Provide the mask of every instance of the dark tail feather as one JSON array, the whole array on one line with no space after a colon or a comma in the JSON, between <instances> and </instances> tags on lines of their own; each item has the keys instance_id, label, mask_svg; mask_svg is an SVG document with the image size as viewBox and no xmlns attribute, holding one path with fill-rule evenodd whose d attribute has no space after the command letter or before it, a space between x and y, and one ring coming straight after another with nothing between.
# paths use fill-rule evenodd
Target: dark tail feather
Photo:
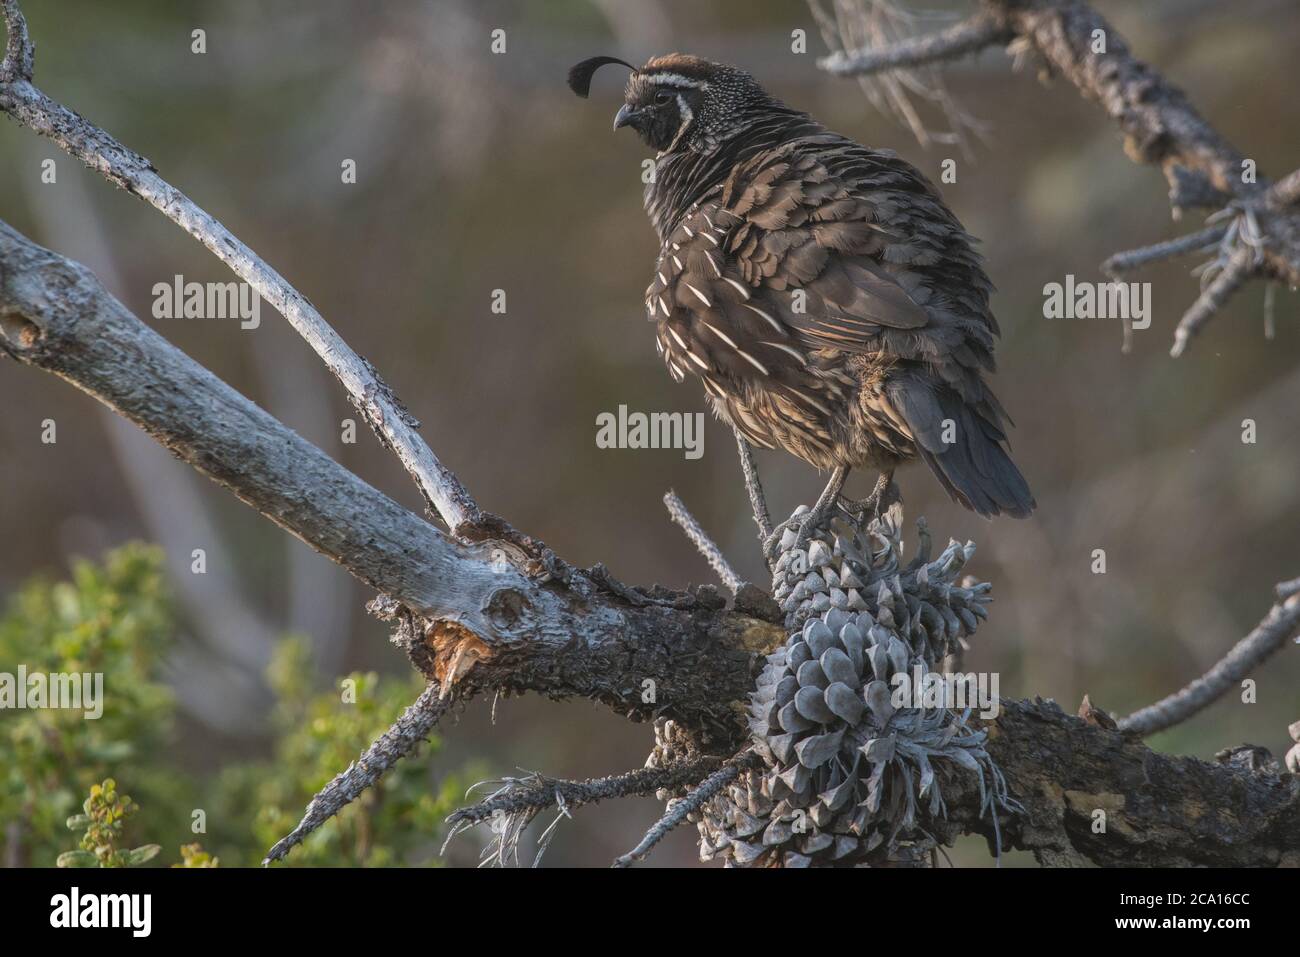
<instances>
[{"instance_id":1,"label":"dark tail feather","mask_svg":"<svg viewBox=\"0 0 1300 957\"><path fill-rule=\"evenodd\" d=\"M940 456L923 449L921 455L953 499L965 507L985 517L1005 514L1018 518L1027 518L1037 506L1022 474L1003 449L995 446L995 474L989 477L975 470L969 456L963 456L959 447L955 446Z\"/></svg>"},{"instance_id":2,"label":"dark tail feather","mask_svg":"<svg viewBox=\"0 0 1300 957\"><path fill-rule=\"evenodd\" d=\"M899 388L890 388L889 396L912 428L919 454L955 501L986 518L1004 514L1019 518L1028 517L1037 505L1025 479L1005 450L1005 436L1000 428L973 410L954 391L941 387L936 389L914 378ZM955 441L951 444L942 443L942 421L950 418L956 425Z\"/></svg>"}]
</instances>

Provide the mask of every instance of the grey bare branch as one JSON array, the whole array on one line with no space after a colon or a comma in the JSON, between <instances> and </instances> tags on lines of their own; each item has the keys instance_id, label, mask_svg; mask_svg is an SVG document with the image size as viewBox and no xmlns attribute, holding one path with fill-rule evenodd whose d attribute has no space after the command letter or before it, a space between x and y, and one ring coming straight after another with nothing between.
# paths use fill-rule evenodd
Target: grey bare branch
<instances>
[{"instance_id":1,"label":"grey bare branch","mask_svg":"<svg viewBox=\"0 0 1300 957\"><path fill-rule=\"evenodd\" d=\"M502 864L518 858L518 842L527 827L537 815L550 808L558 808L562 816L570 816L570 811L584 805L610 799L652 794L664 789L673 790L697 784L722 763L722 758L703 756L680 761L668 767L648 767L621 774L583 781L565 781L534 773L522 778L506 778L498 782L498 789L485 800L451 814L446 822L451 826L443 851L455 836L485 821L493 821L494 836L483 853L486 861ZM553 824L538 844L545 844L553 828Z\"/></svg>"},{"instance_id":2,"label":"grey bare branch","mask_svg":"<svg viewBox=\"0 0 1300 957\"><path fill-rule=\"evenodd\" d=\"M667 767L646 767L621 774L580 781L567 781L533 773L521 778L506 778L498 782L499 788L488 798L476 804L457 810L446 821L453 826L478 824L500 812L513 814L528 810L537 811L557 806L561 801L570 808L613 798L652 794L661 789L687 787L697 783L723 763L719 757L705 756L683 761Z\"/></svg>"},{"instance_id":3,"label":"grey bare branch","mask_svg":"<svg viewBox=\"0 0 1300 957\"><path fill-rule=\"evenodd\" d=\"M1135 270L1156 262L1189 254L1206 252L1218 246L1227 233L1227 226L1211 226L1199 231L1156 244L1114 254L1102 263L1101 270L1112 279L1118 279L1123 273Z\"/></svg>"},{"instance_id":4,"label":"grey bare branch","mask_svg":"<svg viewBox=\"0 0 1300 957\"><path fill-rule=\"evenodd\" d=\"M1211 704L1244 678L1300 631L1300 579L1275 586L1278 599L1261 622L1208 671L1180 691L1134 713L1119 722L1120 729L1138 735L1147 736L1181 723Z\"/></svg>"},{"instance_id":5,"label":"grey bare branch","mask_svg":"<svg viewBox=\"0 0 1300 957\"><path fill-rule=\"evenodd\" d=\"M838 51L818 60L818 67L830 73L842 76L853 76L956 59L994 45L1008 42L1013 36L1003 19L986 12L981 12L942 31L905 40L887 46Z\"/></svg>"},{"instance_id":6,"label":"grey bare branch","mask_svg":"<svg viewBox=\"0 0 1300 957\"><path fill-rule=\"evenodd\" d=\"M1086 99L1098 102L1125 135L1125 152L1133 161L1158 166L1165 176L1175 219L1188 209L1218 210L1247 218L1253 230L1220 234L1216 228L1205 229L1182 238L1110 257L1102 267L1108 276L1200 248L1212 240L1223 244L1216 276L1181 319L1171 354L1181 356L1193 335L1221 310L1231 296L1249 279L1279 280L1300 287L1300 170L1272 186L1261 176L1248 181L1243 174L1245 157L1205 120L1184 93L1132 53L1122 36L1084 0L980 0L978 13L944 31L896 42L871 43L860 49L834 52L818 64L830 73L860 77L918 64L956 59L988 45L1011 40L1008 50L1019 64L1026 57L1037 61L1043 75L1060 75ZM873 0L851 0L865 15ZM1105 37L1104 49L1098 51L1093 40Z\"/></svg>"},{"instance_id":7,"label":"grey bare branch","mask_svg":"<svg viewBox=\"0 0 1300 957\"><path fill-rule=\"evenodd\" d=\"M657 601L635 601L578 577L571 588L555 581L542 583L515 566L509 542L458 543L352 474L171 345L110 296L86 269L44 249L0 222L0 351L26 364L50 371L95 397L262 514L420 618L422 629L410 637L408 652L420 656L426 676L450 687L485 668L513 690L590 696L629 716L648 720L664 709L642 702L638 681L649 676L685 724L718 730L735 725L730 703L748 692L754 662L780 635L780 625L726 609L722 600L668 591ZM676 668L673 663L699 658L698 670ZM455 659L459 673L446 671Z\"/></svg>"},{"instance_id":8,"label":"grey bare branch","mask_svg":"<svg viewBox=\"0 0 1300 957\"><path fill-rule=\"evenodd\" d=\"M9 39L4 63L0 66L0 111L46 138L120 188L143 199L201 243L285 317L345 387L351 401L384 444L395 453L431 505L453 531L462 524L477 522L481 517L477 505L455 475L440 462L416 431L419 425L369 363L355 353L302 294L222 224L162 178L149 161L79 115L51 99L32 83L32 47L17 0L5 0L3 10Z\"/></svg>"},{"instance_id":9,"label":"grey bare branch","mask_svg":"<svg viewBox=\"0 0 1300 957\"><path fill-rule=\"evenodd\" d=\"M663 501L672 519L684 532L730 592L735 593L743 583L741 579L731 566L722 551L710 538L674 491L671 490L664 495Z\"/></svg>"},{"instance_id":10,"label":"grey bare branch","mask_svg":"<svg viewBox=\"0 0 1300 957\"><path fill-rule=\"evenodd\" d=\"M310 801L303 818L293 831L275 844L268 852L264 865L283 858L290 850L370 787L388 770L426 741L449 706L449 702L439 696L437 686L431 684L412 705L408 707L392 726L343 772L338 775Z\"/></svg>"},{"instance_id":11,"label":"grey bare branch","mask_svg":"<svg viewBox=\"0 0 1300 957\"><path fill-rule=\"evenodd\" d=\"M736 756L710 775L684 797L671 802L667 811L651 828L634 849L616 859L613 866L617 868L626 868L640 861L670 832L724 787L739 776L742 771L759 763L756 753L747 750Z\"/></svg>"}]
</instances>

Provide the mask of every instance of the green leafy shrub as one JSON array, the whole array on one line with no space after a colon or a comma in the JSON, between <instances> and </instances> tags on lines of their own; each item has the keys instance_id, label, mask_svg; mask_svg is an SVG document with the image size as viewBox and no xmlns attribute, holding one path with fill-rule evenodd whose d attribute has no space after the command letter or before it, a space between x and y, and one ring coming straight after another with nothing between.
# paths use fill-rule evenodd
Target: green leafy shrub
<instances>
[{"instance_id":1,"label":"green leafy shrub","mask_svg":"<svg viewBox=\"0 0 1300 957\"><path fill-rule=\"evenodd\" d=\"M65 820L75 811L92 786L113 774L133 782L133 788L153 808L182 802L183 786L154 761L170 738L174 700L157 673L172 636L174 616L160 575L161 551L136 544L110 552L101 564L77 562L70 582L31 581L10 598L0 621L0 670L12 673L21 665L30 673L103 673L104 695L110 702L98 719L88 720L81 710L45 708L0 711L0 820L9 823L6 844L17 841L17 863L49 867L66 845Z\"/></svg>"},{"instance_id":2,"label":"green leafy shrub","mask_svg":"<svg viewBox=\"0 0 1300 957\"><path fill-rule=\"evenodd\" d=\"M181 845L182 862L170 865L174 868L215 868L219 866L219 859L205 852L199 842L186 845Z\"/></svg>"},{"instance_id":3,"label":"green leafy shrub","mask_svg":"<svg viewBox=\"0 0 1300 957\"><path fill-rule=\"evenodd\" d=\"M0 711L0 836L6 859L30 866L107 864L142 864L147 846L180 847L181 866L257 865L269 847L296 824L310 798L382 733L423 690L420 676L381 677L373 673L350 673L328 690L320 690L305 638L287 638L276 650L266 678L277 698L263 740L223 742L222 751L245 755L204 771L175 735L176 702L162 677L162 666L175 641L176 615L161 573L162 553L155 547L132 545L109 552L101 563L77 562L69 582L30 581L9 598L0 617L0 671L14 672L20 664L30 673L102 673L106 704L100 718L89 721L81 710L47 708ZM461 789L458 774L433 776L436 738L289 855L289 865L344 866L436 863L444 819ZM112 778L128 782L146 812L134 817L136 804L109 787ZM216 856L191 843L196 810L203 810L202 838ZM87 831L80 850L67 852L68 826ZM119 849L126 820L142 847Z\"/></svg>"},{"instance_id":4,"label":"green leafy shrub","mask_svg":"<svg viewBox=\"0 0 1300 957\"><path fill-rule=\"evenodd\" d=\"M123 840L126 821L138 812L139 808L128 795L118 795L115 781L110 778L91 787L89 796L83 804L83 813L71 816L66 822L67 829L75 831L84 829L85 833L80 842L80 849L60 854L57 860L58 867L119 867L136 866L146 863L157 855L161 849L158 844L150 844L127 850L118 849L118 844Z\"/></svg>"}]
</instances>

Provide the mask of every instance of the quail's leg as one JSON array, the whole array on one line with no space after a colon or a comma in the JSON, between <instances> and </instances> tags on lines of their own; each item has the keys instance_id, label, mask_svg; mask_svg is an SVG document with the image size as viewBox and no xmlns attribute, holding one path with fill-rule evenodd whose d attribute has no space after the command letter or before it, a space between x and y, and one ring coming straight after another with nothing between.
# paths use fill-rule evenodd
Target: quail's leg
<instances>
[{"instance_id":1,"label":"quail's leg","mask_svg":"<svg viewBox=\"0 0 1300 957\"><path fill-rule=\"evenodd\" d=\"M790 519L776 527L764 546L765 555L770 566L774 563L779 552L781 539L787 529L797 528L797 537L793 548L801 548L805 547L814 530L828 518L837 506L840 493L846 481L850 469L846 466L840 466L835 468L827 485L810 511Z\"/></svg>"},{"instance_id":2,"label":"quail's leg","mask_svg":"<svg viewBox=\"0 0 1300 957\"><path fill-rule=\"evenodd\" d=\"M883 514L887 507L886 501L893 478L893 468L880 473L871 493L864 499L857 501L845 501L844 508L848 513L856 518L869 514L878 519Z\"/></svg>"}]
</instances>

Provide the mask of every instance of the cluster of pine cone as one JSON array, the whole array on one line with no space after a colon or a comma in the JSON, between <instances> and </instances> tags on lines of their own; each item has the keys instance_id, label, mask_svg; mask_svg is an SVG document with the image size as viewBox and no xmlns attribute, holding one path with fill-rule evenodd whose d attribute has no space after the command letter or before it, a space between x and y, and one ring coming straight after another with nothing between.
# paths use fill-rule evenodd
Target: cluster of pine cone
<instances>
[{"instance_id":1,"label":"cluster of pine cone","mask_svg":"<svg viewBox=\"0 0 1300 957\"><path fill-rule=\"evenodd\" d=\"M918 521L919 555L907 565L902 564L901 507L897 505L863 529L838 523L817 531L804 548L795 548L796 534L786 531L775 567L773 593L791 625L802 625L810 615L823 615L832 609L856 613L872 612L884 617L883 626L895 628L915 646L917 654L935 663L958 651L987 615L989 583L956 580L975 550L974 544L952 541L936 560L929 560L930 543L924 520ZM807 511L807 506L799 506L794 518Z\"/></svg>"},{"instance_id":2,"label":"cluster of pine cone","mask_svg":"<svg viewBox=\"0 0 1300 957\"><path fill-rule=\"evenodd\" d=\"M957 651L986 615L988 584L955 581L975 549L952 542L937 559L929 561L923 524L921 554L905 567L902 560L901 513L897 506L864 529L842 526L819 531L806 548L796 550L790 533L776 566L775 594L792 628L786 644L770 655L750 699L751 744L762 765L741 775L693 816L700 833L701 859L724 858L729 866L895 865L925 864L934 845L923 825L945 814L940 767L978 776L986 812L1012 807L1002 776L985 749L985 733L968 726L965 714L946 708L898 706L897 685L941 668L944 657ZM672 727L660 727L660 750L673 752Z\"/></svg>"}]
</instances>

